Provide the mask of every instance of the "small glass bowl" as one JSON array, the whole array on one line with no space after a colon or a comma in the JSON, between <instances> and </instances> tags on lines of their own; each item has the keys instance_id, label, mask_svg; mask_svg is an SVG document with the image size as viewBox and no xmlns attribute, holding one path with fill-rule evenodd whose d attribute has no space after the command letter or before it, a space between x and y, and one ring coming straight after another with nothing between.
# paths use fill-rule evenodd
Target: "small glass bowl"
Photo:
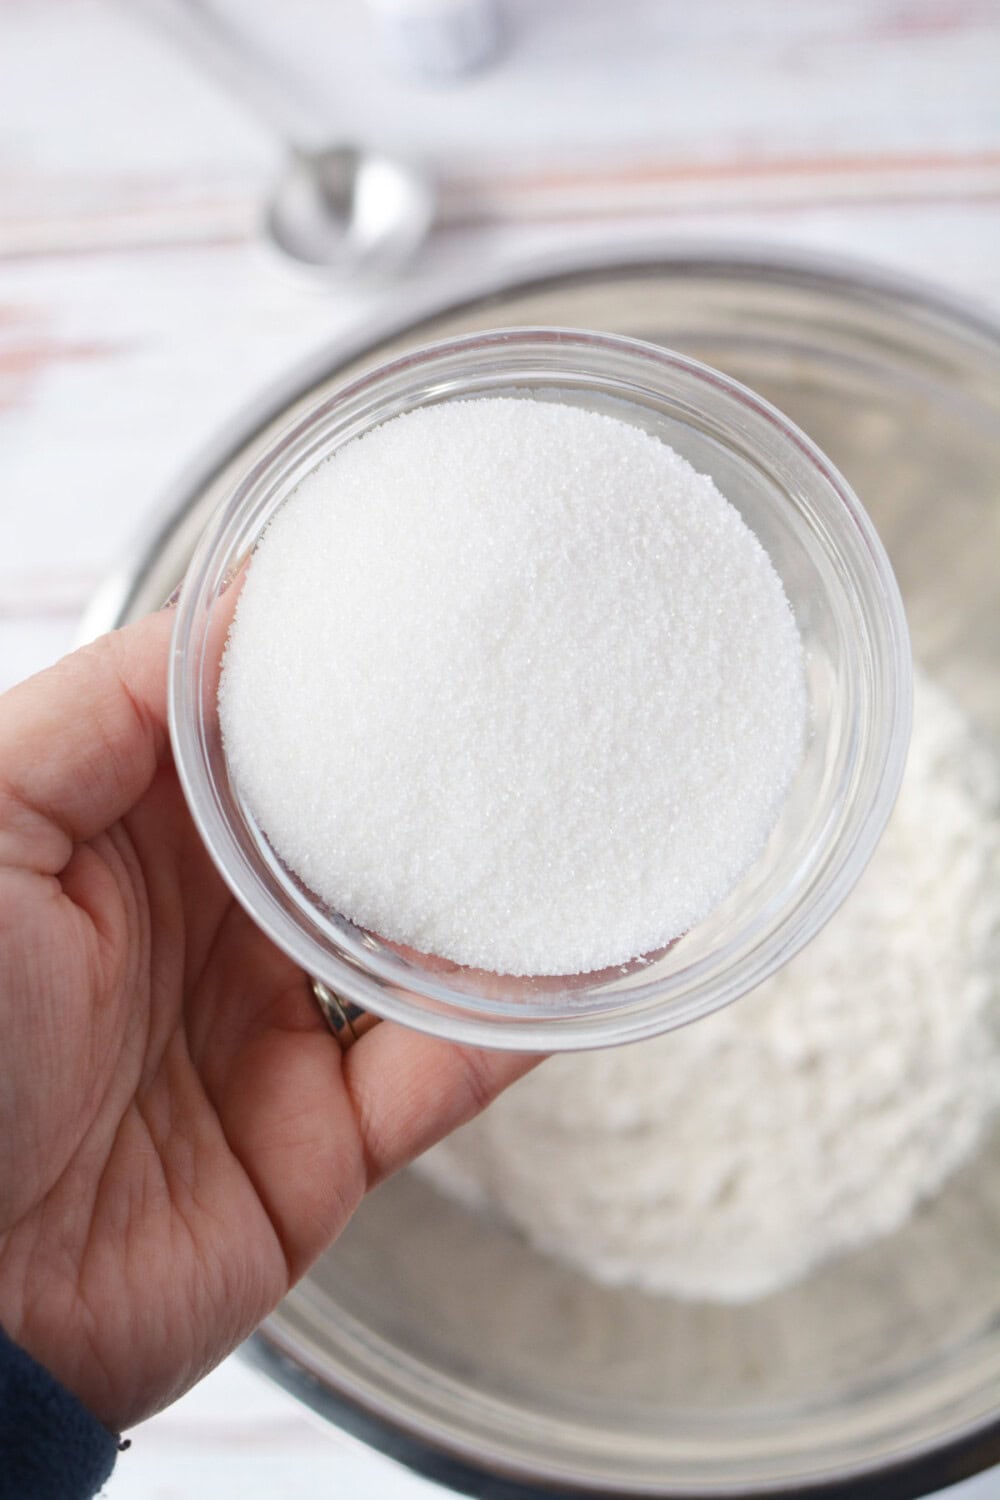
<instances>
[{"instance_id":1,"label":"small glass bowl","mask_svg":"<svg viewBox=\"0 0 1000 1500\"><path fill-rule=\"evenodd\" d=\"M278 436L220 508L196 549L178 600L170 669L169 703L175 759L191 812L222 877L257 924L297 963L344 998L376 1014L455 1041L535 1051L601 1046L641 1039L703 1016L756 986L807 942L835 911L861 873L886 823L898 790L909 739L912 675L905 615L891 566L866 514L844 479L806 436L756 394L701 363L638 340L577 330L530 328L476 334L413 351L353 381ZM766 548L781 579L804 641L811 722L809 741L781 817L760 860L719 908L665 951L598 974L538 979L500 977L399 950L327 908L279 861L230 782L219 729L217 693L226 629L249 557L272 516L309 472L352 438L406 411L440 402L511 394L563 401L616 415L662 437L716 483Z\"/></svg>"}]
</instances>

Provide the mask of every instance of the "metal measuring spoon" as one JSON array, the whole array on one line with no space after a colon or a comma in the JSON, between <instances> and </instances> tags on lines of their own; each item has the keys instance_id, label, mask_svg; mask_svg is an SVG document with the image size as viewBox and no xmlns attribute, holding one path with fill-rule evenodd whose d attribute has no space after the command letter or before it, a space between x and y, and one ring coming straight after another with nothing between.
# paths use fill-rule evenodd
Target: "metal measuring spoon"
<instances>
[{"instance_id":1,"label":"metal measuring spoon","mask_svg":"<svg viewBox=\"0 0 1000 1500\"><path fill-rule=\"evenodd\" d=\"M343 145L311 151L293 149L265 211L264 229L274 244L286 254L309 265L347 273L401 271L419 249L431 228L434 212L434 194L428 182L406 163L363 147Z\"/></svg>"},{"instance_id":2,"label":"metal measuring spoon","mask_svg":"<svg viewBox=\"0 0 1000 1500\"><path fill-rule=\"evenodd\" d=\"M145 8L195 60L210 71L257 118L269 126L287 148L287 160L263 214L264 233L284 253L297 261L345 277L401 272L425 241L434 219L435 193L427 177L412 165L371 148L350 142L316 147L305 144L304 114L293 84L255 42L216 9L198 0L156 0Z\"/></svg>"}]
</instances>

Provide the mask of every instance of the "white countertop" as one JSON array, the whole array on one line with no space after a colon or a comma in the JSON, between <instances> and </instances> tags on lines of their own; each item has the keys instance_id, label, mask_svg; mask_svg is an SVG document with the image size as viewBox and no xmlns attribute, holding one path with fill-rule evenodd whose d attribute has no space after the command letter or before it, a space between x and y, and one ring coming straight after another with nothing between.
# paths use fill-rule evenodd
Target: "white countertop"
<instances>
[{"instance_id":1,"label":"white countertop","mask_svg":"<svg viewBox=\"0 0 1000 1500\"><path fill-rule=\"evenodd\" d=\"M0 689L70 648L84 602L131 541L155 518L164 488L225 420L293 363L401 299L527 255L642 235L784 246L858 256L1000 309L1000 11L995 5L934 0L707 0L697 7L650 0L508 0L506 51L493 70L446 88L400 83L382 69L364 11L354 0L244 0L239 12L305 80L324 134L350 127L426 160L441 177L446 227L409 285L381 292L320 286L274 260L254 239L255 214L277 158L269 137L139 21L113 0L0 0ZM239 1361L230 1360L173 1408L137 1430L108 1490L116 1500L337 1495L356 1500L404 1500L444 1493L330 1431ZM955 1497L1000 1497L1000 1473L958 1487Z\"/></svg>"}]
</instances>

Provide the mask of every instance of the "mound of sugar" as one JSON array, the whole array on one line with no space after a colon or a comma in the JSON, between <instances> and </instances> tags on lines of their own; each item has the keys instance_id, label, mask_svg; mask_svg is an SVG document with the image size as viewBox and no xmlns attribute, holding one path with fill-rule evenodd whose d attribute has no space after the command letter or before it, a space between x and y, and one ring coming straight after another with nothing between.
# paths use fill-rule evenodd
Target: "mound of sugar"
<instances>
[{"instance_id":1,"label":"mound of sugar","mask_svg":"<svg viewBox=\"0 0 1000 1500\"><path fill-rule=\"evenodd\" d=\"M780 582L762 546L713 483L660 440L625 421L566 404L490 397L446 403L399 417L348 444L306 478L274 519L253 555L224 654L219 704L226 756L235 785L277 853L323 902L388 939L499 974L566 974L604 968L656 949L705 918L758 858L779 814L803 749L806 709L802 644Z\"/></svg>"}]
</instances>

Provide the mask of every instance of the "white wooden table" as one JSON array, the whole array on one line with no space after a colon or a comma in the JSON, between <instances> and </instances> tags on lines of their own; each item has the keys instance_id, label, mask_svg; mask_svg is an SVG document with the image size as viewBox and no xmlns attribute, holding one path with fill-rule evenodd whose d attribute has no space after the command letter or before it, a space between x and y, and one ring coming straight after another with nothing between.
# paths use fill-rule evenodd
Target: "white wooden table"
<instances>
[{"instance_id":1,"label":"white wooden table","mask_svg":"<svg viewBox=\"0 0 1000 1500\"><path fill-rule=\"evenodd\" d=\"M41 667L71 646L83 603L132 538L152 521L165 486L225 419L291 364L400 298L526 254L644 234L792 246L853 255L928 279L1000 311L1000 6L990 0L710 0L508 0L506 52L491 71L446 88L399 82L385 71L358 0L225 0L300 79L321 136L350 132L423 158L440 178L445 227L408 287L367 292L319 285L272 259L255 240L256 211L279 156L271 139L136 18L139 0L0 0L0 688ZM298 1405L232 1360L172 1409L138 1430L109 1490L117 1500L340 1496L355 1500L412 1500L442 1492L317 1425ZM953 1493L1000 1498L1000 1476L986 1475Z\"/></svg>"}]
</instances>

